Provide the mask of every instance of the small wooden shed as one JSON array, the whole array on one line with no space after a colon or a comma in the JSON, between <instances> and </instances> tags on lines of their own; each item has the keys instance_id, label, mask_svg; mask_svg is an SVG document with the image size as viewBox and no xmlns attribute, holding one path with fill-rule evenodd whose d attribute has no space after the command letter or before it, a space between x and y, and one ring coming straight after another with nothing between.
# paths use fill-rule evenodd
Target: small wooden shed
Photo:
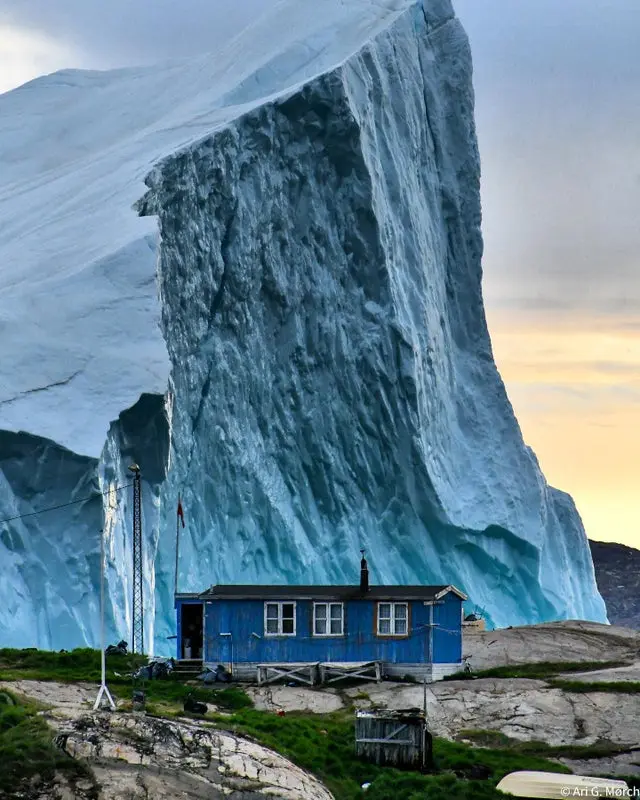
<instances>
[{"instance_id":1,"label":"small wooden shed","mask_svg":"<svg viewBox=\"0 0 640 800\"><path fill-rule=\"evenodd\" d=\"M432 737L428 730L424 713L418 709L406 710L365 710L356 712L355 741L356 755L380 766L426 770L432 767Z\"/></svg>"}]
</instances>

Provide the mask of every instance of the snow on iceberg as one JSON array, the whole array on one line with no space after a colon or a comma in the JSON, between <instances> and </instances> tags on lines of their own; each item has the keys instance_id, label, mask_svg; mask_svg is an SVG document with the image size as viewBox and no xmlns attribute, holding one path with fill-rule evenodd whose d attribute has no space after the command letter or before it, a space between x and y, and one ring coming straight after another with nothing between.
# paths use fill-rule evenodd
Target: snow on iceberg
<instances>
[{"instance_id":1,"label":"snow on iceberg","mask_svg":"<svg viewBox=\"0 0 640 800\"><path fill-rule=\"evenodd\" d=\"M126 481L127 458L134 455L146 476L149 610L158 647L172 631L172 578L176 498L181 490L188 522L181 555L180 589L197 590L215 581L338 582L354 580L357 550L366 546L375 582L455 582L499 625L566 617L605 619L582 524L569 497L547 486L533 454L525 445L493 360L482 304L479 175L468 42L449 2L330 0L315 17L302 0L282 0L219 53L151 68L98 73L68 71L40 79L0 98L0 217L3 296L0 378L0 428L37 436L85 459L86 472L104 492ZM95 571L77 567L96 558L95 536L50 572L50 543L59 530L32 517L40 535L20 550L4 525L0 537L25 614L37 615L31 567L35 563L61 606L44 627L29 623L32 643L60 646L96 639L95 612L74 608L68 585L95 599ZM126 636L130 590L130 543L124 494L105 494L112 634ZM1 450L2 510L30 510L43 499L40 483L26 492L23 477L9 477ZM137 397L162 392L146 423ZM14 619L1 611L0 630L16 631ZM66 608L71 623L57 633ZM9 458L28 469L27 458Z\"/></svg>"}]
</instances>

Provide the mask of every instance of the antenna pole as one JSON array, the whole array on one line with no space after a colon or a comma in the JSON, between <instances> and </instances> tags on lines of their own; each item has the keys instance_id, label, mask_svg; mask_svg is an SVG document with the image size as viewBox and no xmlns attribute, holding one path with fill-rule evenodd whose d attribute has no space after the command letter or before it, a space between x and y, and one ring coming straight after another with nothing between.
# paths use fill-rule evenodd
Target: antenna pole
<instances>
[{"instance_id":1,"label":"antenna pole","mask_svg":"<svg viewBox=\"0 0 640 800\"><path fill-rule=\"evenodd\" d=\"M143 593L143 568L141 502L141 479L139 467L135 464L128 468L134 473L133 489L133 576L132 621L132 653L144 654L144 616Z\"/></svg>"},{"instance_id":2,"label":"antenna pole","mask_svg":"<svg viewBox=\"0 0 640 800\"><path fill-rule=\"evenodd\" d=\"M140 469L137 464L132 464L128 469L134 473L133 490L133 586L132 611L132 678L133 682L132 693L132 707L134 711L145 711L145 696L144 665L141 663L142 676L136 669L136 654L144 656L144 613L143 590L143 550L141 500L141 480Z\"/></svg>"},{"instance_id":3,"label":"antenna pole","mask_svg":"<svg viewBox=\"0 0 640 800\"><path fill-rule=\"evenodd\" d=\"M105 556L104 549L104 530L100 530L100 540L101 544L100 553L100 603L101 625L101 684L99 692L93 708L94 711L100 707L103 697L106 697L111 710L116 710L115 704L106 684L106 664L105 641L105 610L104 587Z\"/></svg>"}]
</instances>

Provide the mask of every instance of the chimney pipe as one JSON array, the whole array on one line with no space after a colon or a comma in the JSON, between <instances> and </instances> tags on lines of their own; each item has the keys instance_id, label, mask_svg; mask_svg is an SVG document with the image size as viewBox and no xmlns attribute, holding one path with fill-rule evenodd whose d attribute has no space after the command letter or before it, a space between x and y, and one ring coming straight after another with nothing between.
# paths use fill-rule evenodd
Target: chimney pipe
<instances>
[{"instance_id":1,"label":"chimney pipe","mask_svg":"<svg viewBox=\"0 0 640 800\"><path fill-rule=\"evenodd\" d=\"M365 556L365 550L361 550L362 557L361 561L360 580L360 592L365 593L369 591L369 580L368 567L367 562Z\"/></svg>"}]
</instances>

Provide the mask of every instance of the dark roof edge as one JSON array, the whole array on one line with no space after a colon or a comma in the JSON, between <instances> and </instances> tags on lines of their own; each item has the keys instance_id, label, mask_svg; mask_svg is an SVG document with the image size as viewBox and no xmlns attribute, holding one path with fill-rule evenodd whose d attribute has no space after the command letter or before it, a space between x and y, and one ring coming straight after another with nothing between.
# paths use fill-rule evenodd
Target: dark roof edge
<instances>
[{"instance_id":1,"label":"dark roof edge","mask_svg":"<svg viewBox=\"0 0 640 800\"><path fill-rule=\"evenodd\" d=\"M453 585L427 585L423 586L409 585L372 585L368 593L361 593L358 585L292 585L277 584L273 585L213 585L201 593L177 593L176 598L225 599L260 599L275 595L282 597L288 594L291 598L300 597L312 598L315 593L321 596L347 596L353 599L363 599L367 597L380 598L385 597L387 589L389 596L399 597L405 589L407 598L424 599L427 595L436 600L441 599L449 593L453 593L462 600L468 600L467 596Z\"/></svg>"}]
</instances>

